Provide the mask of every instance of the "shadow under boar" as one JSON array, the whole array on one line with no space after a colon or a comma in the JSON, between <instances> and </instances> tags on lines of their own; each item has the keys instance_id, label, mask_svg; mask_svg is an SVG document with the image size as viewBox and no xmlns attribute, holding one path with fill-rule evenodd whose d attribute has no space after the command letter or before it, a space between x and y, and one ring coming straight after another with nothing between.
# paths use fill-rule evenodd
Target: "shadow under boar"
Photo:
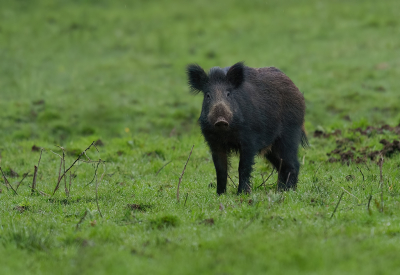
<instances>
[{"instance_id":1,"label":"shadow under boar","mask_svg":"<svg viewBox=\"0 0 400 275\"><path fill-rule=\"evenodd\" d=\"M224 68L214 67L207 74L200 66L192 64L187 67L188 80L191 91L195 94L202 92L204 96L201 114L199 120L202 133L210 148L217 176L217 194L226 192L228 166L228 158L232 152L240 153L238 193L250 192L250 179L255 156L260 154L270 161L279 173L278 189L285 190L296 188L300 166L297 155L300 142L305 147L308 143L304 129L305 101L302 94L291 80L282 72L278 69L273 67L257 68L248 67L240 62L232 66Z\"/></svg>"}]
</instances>

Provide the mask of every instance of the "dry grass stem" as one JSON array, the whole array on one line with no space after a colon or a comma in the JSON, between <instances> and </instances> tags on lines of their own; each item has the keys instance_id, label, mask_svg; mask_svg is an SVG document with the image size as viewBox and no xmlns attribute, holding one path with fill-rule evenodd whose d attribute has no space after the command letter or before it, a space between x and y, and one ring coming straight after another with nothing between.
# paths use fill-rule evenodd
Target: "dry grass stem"
<instances>
[{"instance_id":1,"label":"dry grass stem","mask_svg":"<svg viewBox=\"0 0 400 275\"><path fill-rule=\"evenodd\" d=\"M62 179L66 174L76 163L77 162L78 162L83 155L87 153L85 152L90 149L93 146L98 150L96 146L94 145L95 141L93 141L78 157L72 164L62 175L59 179L58 184L57 182L57 187Z\"/></svg>"},{"instance_id":2,"label":"dry grass stem","mask_svg":"<svg viewBox=\"0 0 400 275\"><path fill-rule=\"evenodd\" d=\"M287 187L290 176L291 172L289 172L288 175L287 180L285 186Z\"/></svg>"},{"instance_id":3,"label":"dry grass stem","mask_svg":"<svg viewBox=\"0 0 400 275\"><path fill-rule=\"evenodd\" d=\"M383 156L382 155L381 153L378 163L380 170L380 183L381 193L381 197L380 212L383 212L384 208L383 191L383 173L382 168L384 160Z\"/></svg>"},{"instance_id":4,"label":"dry grass stem","mask_svg":"<svg viewBox=\"0 0 400 275\"><path fill-rule=\"evenodd\" d=\"M0 167L1 172L4 179L4 183L7 189L8 191L9 189L9 183L4 173L3 172L2 168Z\"/></svg>"},{"instance_id":5,"label":"dry grass stem","mask_svg":"<svg viewBox=\"0 0 400 275\"><path fill-rule=\"evenodd\" d=\"M67 186L67 178L65 175L64 180L64 184L66 197L70 196L69 195L69 192ZM65 156L64 147L63 150L63 171L65 174Z\"/></svg>"},{"instance_id":6,"label":"dry grass stem","mask_svg":"<svg viewBox=\"0 0 400 275\"><path fill-rule=\"evenodd\" d=\"M283 160L281 159L280 158L280 163L278 173L278 177L276 185L276 189L278 190L279 182L279 178L281 171L282 164Z\"/></svg>"},{"instance_id":7,"label":"dry grass stem","mask_svg":"<svg viewBox=\"0 0 400 275\"><path fill-rule=\"evenodd\" d=\"M359 170L362 175L363 179L364 182L365 180L365 178L363 173L361 169L357 166L356 166Z\"/></svg>"},{"instance_id":8,"label":"dry grass stem","mask_svg":"<svg viewBox=\"0 0 400 275\"><path fill-rule=\"evenodd\" d=\"M62 159L61 155L58 155L60 154L53 152L55 151L49 150L50 152L56 155L61 159Z\"/></svg>"},{"instance_id":9,"label":"dry grass stem","mask_svg":"<svg viewBox=\"0 0 400 275\"><path fill-rule=\"evenodd\" d=\"M35 191L41 195L44 196L50 196L50 195L44 192L39 190L36 188Z\"/></svg>"},{"instance_id":10,"label":"dry grass stem","mask_svg":"<svg viewBox=\"0 0 400 275\"><path fill-rule=\"evenodd\" d=\"M170 163L172 162L170 161L168 162L161 167L157 172L155 176L159 176L158 175L164 167L165 167Z\"/></svg>"},{"instance_id":11,"label":"dry grass stem","mask_svg":"<svg viewBox=\"0 0 400 275\"><path fill-rule=\"evenodd\" d=\"M70 170L69 175L69 188L65 191L69 191L67 193L67 198L69 198L71 188L72 182L72 174Z\"/></svg>"},{"instance_id":12,"label":"dry grass stem","mask_svg":"<svg viewBox=\"0 0 400 275\"><path fill-rule=\"evenodd\" d=\"M96 178L96 200L97 208L101 217L103 218L103 216L100 210L98 202L98 187L97 172L95 176ZM98 167L100 163L101 160L99 160L99 162L97 166ZM104 176L104 173L103 174Z\"/></svg>"},{"instance_id":13,"label":"dry grass stem","mask_svg":"<svg viewBox=\"0 0 400 275\"><path fill-rule=\"evenodd\" d=\"M31 195L33 195L33 194L36 190L37 175L38 171L41 161L41 159L44 148L41 148L40 156L38 161L38 165L36 166L34 166L34 172L32 184L31 191Z\"/></svg>"},{"instance_id":14,"label":"dry grass stem","mask_svg":"<svg viewBox=\"0 0 400 275\"><path fill-rule=\"evenodd\" d=\"M86 187L95 181L97 174L98 168L100 164L103 164L104 170L104 171L100 179L100 183L101 182L106 172L106 168L105 161L103 161L100 159L97 161L92 161L88 162L84 161L86 163L97 163L97 165L95 169L95 173L93 178L88 184L87 183L85 187Z\"/></svg>"},{"instance_id":15,"label":"dry grass stem","mask_svg":"<svg viewBox=\"0 0 400 275\"><path fill-rule=\"evenodd\" d=\"M31 190L31 194L32 196L35 191L36 187L37 174L38 170L38 166L34 166L34 172L32 184Z\"/></svg>"},{"instance_id":16,"label":"dry grass stem","mask_svg":"<svg viewBox=\"0 0 400 275\"><path fill-rule=\"evenodd\" d=\"M63 152L62 157L63 173L65 173L65 149L63 147L59 146L58 146L62 151ZM64 179L65 193L67 198L69 196L69 192L67 188L67 179L65 175Z\"/></svg>"},{"instance_id":17,"label":"dry grass stem","mask_svg":"<svg viewBox=\"0 0 400 275\"><path fill-rule=\"evenodd\" d=\"M8 181L1 167L0 168L1 172L5 182L5 185L8 191L10 189L7 187L10 187L17 196L18 194L16 191Z\"/></svg>"},{"instance_id":18,"label":"dry grass stem","mask_svg":"<svg viewBox=\"0 0 400 275\"><path fill-rule=\"evenodd\" d=\"M342 187L341 187L343 191L347 193L355 198L360 202L360 199L354 195L352 194L348 191Z\"/></svg>"},{"instance_id":19,"label":"dry grass stem","mask_svg":"<svg viewBox=\"0 0 400 275\"><path fill-rule=\"evenodd\" d=\"M103 178L106 173L107 169L106 171L107 168L105 162L106 161L104 161L100 159L99 158L99 162L103 164L103 166L104 170L100 179L100 182L102 182Z\"/></svg>"},{"instance_id":20,"label":"dry grass stem","mask_svg":"<svg viewBox=\"0 0 400 275\"><path fill-rule=\"evenodd\" d=\"M370 203L372 199L372 197L374 196L370 195L368 201L367 208L367 210L370 214L371 209L370 211Z\"/></svg>"},{"instance_id":21,"label":"dry grass stem","mask_svg":"<svg viewBox=\"0 0 400 275\"><path fill-rule=\"evenodd\" d=\"M77 224L76 225L76 230L78 230L80 225L84 220L86 217L88 213L88 210L86 210L84 214Z\"/></svg>"},{"instance_id":22,"label":"dry grass stem","mask_svg":"<svg viewBox=\"0 0 400 275\"><path fill-rule=\"evenodd\" d=\"M313 177L314 179L316 175L322 164L321 162L320 164L314 173Z\"/></svg>"},{"instance_id":23,"label":"dry grass stem","mask_svg":"<svg viewBox=\"0 0 400 275\"><path fill-rule=\"evenodd\" d=\"M336 206L330 218L333 218L334 215L337 210L338 207L344 194L344 192L342 192L337 204L336 205Z\"/></svg>"},{"instance_id":24,"label":"dry grass stem","mask_svg":"<svg viewBox=\"0 0 400 275\"><path fill-rule=\"evenodd\" d=\"M227 174L229 179L230 179L234 187L237 188L237 186L234 182L229 175L230 174Z\"/></svg>"},{"instance_id":25,"label":"dry grass stem","mask_svg":"<svg viewBox=\"0 0 400 275\"><path fill-rule=\"evenodd\" d=\"M61 163L60 161L59 173L58 177L57 184L53 192L53 196L55 193L59 188L61 180L61 172L63 167L63 173L65 173L65 150L63 147L59 146L56 147L59 147L62 151L63 152L62 156L56 153L51 150L50 150L51 152L59 157L60 157ZM64 177L65 191L67 198L69 194L67 187L67 181L66 177Z\"/></svg>"},{"instance_id":26,"label":"dry grass stem","mask_svg":"<svg viewBox=\"0 0 400 275\"><path fill-rule=\"evenodd\" d=\"M275 168L273 168L271 172L265 181L264 179L263 182L263 183L257 187L257 189L263 186L269 179L273 174L275 170Z\"/></svg>"},{"instance_id":27,"label":"dry grass stem","mask_svg":"<svg viewBox=\"0 0 400 275\"><path fill-rule=\"evenodd\" d=\"M85 188L86 187L95 181L97 174L97 172L100 162L97 162L96 169L95 167L95 172L92 180L87 184L86 184Z\"/></svg>"},{"instance_id":28,"label":"dry grass stem","mask_svg":"<svg viewBox=\"0 0 400 275\"><path fill-rule=\"evenodd\" d=\"M42 155L42 153L44 149L45 148L41 148L40 156L38 162L37 168L39 169Z\"/></svg>"},{"instance_id":29,"label":"dry grass stem","mask_svg":"<svg viewBox=\"0 0 400 275\"><path fill-rule=\"evenodd\" d=\"M195 145L193 145L187 160L185 164L184 168L180 177L179 180L177 188L177 202L179 202L179 190L182 179L183 176L188 162L192 153L194 146Z\"/></svg>"},{"instance_id":30,"label":"dry grass stem","mask_svg":"<svg viewBox=\"0 0 400 275\"><path fill-rule=\"evenodd\" d=\"M61 175L61 172L63 161L62 157L60 156L61 161L60 159L60 161L59 172L57 184L53 192L53 196L55 193L59 188L60 179Z\"/></svg>"},{"instance_id":31,"label":"dry grass stem","mask_svg":"<svg viewBox=\"0 0 400 275\"><path fill-rule=\"evenodd\" d=\"M27 173L23 174L23 177L21 181L17 184L16 191L17 191L20 185L29 174L30 173Z\"/></svg>"}]
</instances>

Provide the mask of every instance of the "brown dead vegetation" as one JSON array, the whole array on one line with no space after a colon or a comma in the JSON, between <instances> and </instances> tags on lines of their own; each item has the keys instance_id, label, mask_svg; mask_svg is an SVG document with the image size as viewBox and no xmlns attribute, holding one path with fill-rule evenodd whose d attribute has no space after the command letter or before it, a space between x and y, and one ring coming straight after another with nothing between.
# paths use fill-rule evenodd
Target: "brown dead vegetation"
<instances>
[{"instance_id":1,"label":"brown dead vegetation","mask_svg":"<svg viewBox=\"0 0 400 275\"><path fill-rule=\"evenodd\" d=\"M40 152L39 159L37 165L34 165L34 170L32 183L30 187L32 196L38 194L40 195L53 197L58 189L63 178L64 178L64 185L66 197L66 201L68 201L71 189L72 179L77 176L70 171L78 162L96 165L95 175L92 181L88 185L95 181L95 187L96 201L98 212L102 218L102 214L98 202L98 185L100 181L101 183L106 172L106 162L100 159L96 160L92 160L87 154L87 151L93 147L98 151L97 146L104 146L104 143L100 140L92 142L85 150L80 153L72 164L66 169L65 162L65 153L69 151L59 146L56 146L62 150L62 157L60 154L56 153L49 149L42 148L35 145L32 146L32 152ZM57 183L53 192L52 196L38 189L36 185L40 182L38 174L39 169L43 152L50 152L60 157L60 165L58 171ZM24 173L22 180L17 183L16 189L11 185L7 178L8 177L15 178L19 177L19 174L9 167L5 172L0 166L0 176L7 190L11 189L15 195L18 195L17 191L22 182L30 173ZM27 208L23 206L17 206L13 209L23 213ZM98 181L98 176L97 171L100 165L103 165L103 172ZM69 185L68 187L67 180L69 174ZM0 194L2 191L0 188Z\"/></svg>"}]
</instances>

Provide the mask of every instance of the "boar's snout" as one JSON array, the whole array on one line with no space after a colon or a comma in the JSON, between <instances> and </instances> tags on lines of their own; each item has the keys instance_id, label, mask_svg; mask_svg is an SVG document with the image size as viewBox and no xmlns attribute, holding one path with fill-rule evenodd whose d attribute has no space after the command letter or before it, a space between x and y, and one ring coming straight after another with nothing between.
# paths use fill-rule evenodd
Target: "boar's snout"
<instances>
[{"instance_id":1,"label":"boar's snout","mask_svg":"<svg viewBox=\"0 0 400 275\"><path fill-rule=\"evenodd\" d=\"M211 125L214 125L215 128L219 130L225 130L229 128L229 124L231 120L233 115L231 110L229 106L224 102L219 102L212 107L208 116L208 119Z\"/></svg>"},{"instance_id":2,"label":"boar's snout","mask_svg":"<svg viewBox=\"0 0 400 275\"><path fill-rule=\"evenodd\" d=\"M218 117L217 121L214 124L215 127L222 129L228 128L229 127L229 123L227 122L225 118L221 117Z\"/></svg>"}]
</instances>

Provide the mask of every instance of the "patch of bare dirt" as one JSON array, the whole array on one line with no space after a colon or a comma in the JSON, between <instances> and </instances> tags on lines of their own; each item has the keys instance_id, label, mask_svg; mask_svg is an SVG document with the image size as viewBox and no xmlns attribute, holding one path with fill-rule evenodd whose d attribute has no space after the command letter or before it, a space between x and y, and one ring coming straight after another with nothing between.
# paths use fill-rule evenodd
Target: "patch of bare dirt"
<instances>
[{"instance_id":1,"label":"patch of bare dirt","mask_svg":"<svg viewBox=\"0 0 400 275\"><path fill-rule=\"evenodd\" d=\"M380 140L380 143L385 147L381 150L376 150L372 151L365 147L360 148L356 148L350 140L346 138L340 138L342 134L341 130L336 130L331 133L325 133L317 129L314 133L314 137L321 138L328 138L332 136L339 137L336 141L336 148L327 154L329 157L328 162L332 163L339 162L349 165L352 162L359 164L360 163L365 163L368 159L373 161L381 155L389 158L395 153L400 151L400 140L395 139L391 142L385 139ZM395 134L400 135L400 123L397 127L392 127L388 125L384 125L380 127L368 126L365 130L358 128L350 130L354 132L358 132L362 135L371 136L377 134L384 134L386 130L386 132L390 132Z\"/></svg>"},{"instance_id":2,"label":"patch of bare dirt","mask_svg":"<svg viewBox=\"0 0 400 275\"><path fill-rule=\"evenodd\" d=\"M394 127L392 127L386 124L380 127L369 126L364 130L361 129L363 128L357 128L352 131L357 132L361 133L360 134L369 136L375 132L379 134L385 133L383 132L386 131L394 133L400 135L400 123L398 126Z\"/></svg>"},{"instance_id":3,"label":"patch of bare dirt","mask_svg":"<svg viewBox=\"0 0 400 275\"><path fill-rule=\"evenodd\" d=\"M399 140L393 140L393 142L388 141L385 139L383 139L379 142L385 146L382 150L368 151L368 148L363 148L357 149L353 146L349 148L345 146L340 145L329 153L326 154L330 157L327 161L331 163L337 162L341 162L345 164L349 164L350 162L361 163L365 163L369 159L373 161L380 155L390 158L395 152L400 152L400 144Z\"/></svg>"},{"instance_id":4,"label":"patch of bare dirt","mask_svg":"<svg viewBox=\"0 0 400 275\"><path fill-rule=\"evenodd\" d=\"M329 138L331 136L340 136L342 135L342 131L338 129L337 128L334 132L330 133L324 133L323 131L319 130L314 131L314 132L313 136L319 138L321 137L325 138Z\"/></svg>"},{"instance_id":5,"label":"patch of bare dirt","mask_svg":"<svg viewBox=\"0 0 400 275\"><path fill-rule=\"evenodd\" d=\"M141 211L145 211L149 208L151 207L149 205L133 204L127 204L127 208L131 210Z\"/></svg>"}]
</instances>

